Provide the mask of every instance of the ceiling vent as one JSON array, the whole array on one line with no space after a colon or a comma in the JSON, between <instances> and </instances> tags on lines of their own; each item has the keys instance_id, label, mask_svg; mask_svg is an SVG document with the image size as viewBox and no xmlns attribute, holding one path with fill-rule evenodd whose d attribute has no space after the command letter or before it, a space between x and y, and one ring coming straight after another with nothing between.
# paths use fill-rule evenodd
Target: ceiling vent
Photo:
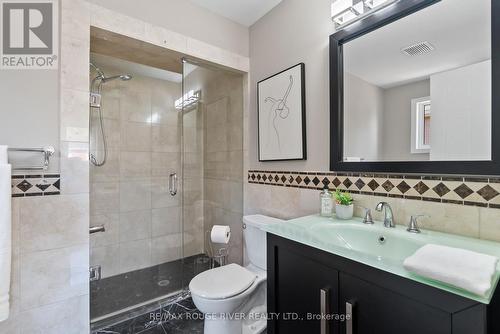
<instances>
[{"instance_id":1,"label":"ceiling vent","mask_svg":"<svg viewBox=\"0 0 500 334\"><path fill-rule=\"evenodd\" d=\"M422 42L421 42L402 48L401 51L402 53L409 56L414 56L423 55L431 52L435 49L433 45L426 41Z\"/></svg>"}]
</instances>

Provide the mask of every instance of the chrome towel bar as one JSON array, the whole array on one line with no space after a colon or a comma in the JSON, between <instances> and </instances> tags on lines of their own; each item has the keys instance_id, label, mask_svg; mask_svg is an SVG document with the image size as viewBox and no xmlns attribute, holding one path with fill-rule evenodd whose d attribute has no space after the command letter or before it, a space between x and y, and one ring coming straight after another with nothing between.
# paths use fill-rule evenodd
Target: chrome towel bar
<instances>
[{"instance_id":1,"label":"chrome towel bar","mask_svg":"<svg viewBox=\"0 0 500 334\"><path fill-rule=\"evenodd\" d=\"M43 162L42 166L26 166L16 167L12 169L14 170L23 170L32 171L41 170L39 171L47 170L49 166L50 162L50 158L53 154L54 156L55 151L54 147L50 146L46 146L48 147L38 148L8 148L8 151L13 152L35 152L42 153L43 157Z\"/></svg>"}]
</instances>

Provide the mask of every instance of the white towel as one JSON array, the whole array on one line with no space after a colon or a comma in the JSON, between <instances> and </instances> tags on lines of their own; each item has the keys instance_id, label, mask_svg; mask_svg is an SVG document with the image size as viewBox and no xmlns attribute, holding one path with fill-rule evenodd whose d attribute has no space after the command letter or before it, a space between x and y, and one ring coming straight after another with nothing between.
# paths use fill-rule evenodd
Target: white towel
<instances>
[{"instance_id":1,"label":"white towel","mask_svg":"<svg viewBox=\"0 0 500 334\"><path fill-rule=\"evenodd\" d=\"M11 263L11 166L8 164L0 164L0 321L6 320L9 316L9 299L10 285Z\"/></svg>"},{"instance_id":2,"label":"white towel","mask_svg":"<svg viewBox=\"0 0 500 334\"><path fill-rule=\"evenodd\" d=\"M440 281L471 292L478 295L483 296L490 290L492 284L492 280L496 270L498 258L493 256L462 249L432 244L428 244L420 248L411 256L405 259L404 264L405 269L409 271L428 278Z\"/></svg>"},{"instance_id":3,"label":"white towel","mask_svg":"<svg viewBox=\"0 0 500 334\"><path fill-rule=\"evenodd\" d=\"M8 164L8 146L4 145L0 145L0 164Z\"/></svg>"}]
</instances>

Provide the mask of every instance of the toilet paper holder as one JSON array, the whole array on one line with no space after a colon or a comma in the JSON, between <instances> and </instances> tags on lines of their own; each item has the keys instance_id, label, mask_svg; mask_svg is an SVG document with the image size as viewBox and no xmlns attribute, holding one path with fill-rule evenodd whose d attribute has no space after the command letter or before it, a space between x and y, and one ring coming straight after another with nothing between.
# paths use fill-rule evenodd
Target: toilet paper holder
<instances>
[{"instance_id":1,"label":"toilet paper holder","mask_svg":"<svg viewBox=\"0 0 500 334\"><path fill-rule=\"evenodd\" d=\"M212 242L210 235L211 231L209 230L205 232L205 236L207 243L209 246L206 251L208 256L210 260L210 269L217 267L223 266L227 264L227 259L231 248L230 241L227 245L223 244L218 244ZM217 247L219 245L222 247Z\"/></svg>"}]
</instances>

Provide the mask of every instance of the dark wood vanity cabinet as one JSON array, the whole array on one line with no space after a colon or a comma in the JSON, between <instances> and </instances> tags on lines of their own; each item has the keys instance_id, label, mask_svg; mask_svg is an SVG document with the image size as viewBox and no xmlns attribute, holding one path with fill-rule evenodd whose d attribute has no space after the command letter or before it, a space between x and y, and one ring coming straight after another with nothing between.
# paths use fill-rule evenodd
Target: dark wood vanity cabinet
<instances>
[{"instance_id":1,"label":"dark wood vanity cabinet","mask_svg":"<svg viewBox=\"0 0 500 334\"><path fill-rule=\"evenodd\" d=\"M268 233L267 237L268 295L268 334L275 334L392 334L451 334L481 334L499 333L500 311L496 292L491 303L487 305L374 268Z\"/></svg>"}]
</instances>

